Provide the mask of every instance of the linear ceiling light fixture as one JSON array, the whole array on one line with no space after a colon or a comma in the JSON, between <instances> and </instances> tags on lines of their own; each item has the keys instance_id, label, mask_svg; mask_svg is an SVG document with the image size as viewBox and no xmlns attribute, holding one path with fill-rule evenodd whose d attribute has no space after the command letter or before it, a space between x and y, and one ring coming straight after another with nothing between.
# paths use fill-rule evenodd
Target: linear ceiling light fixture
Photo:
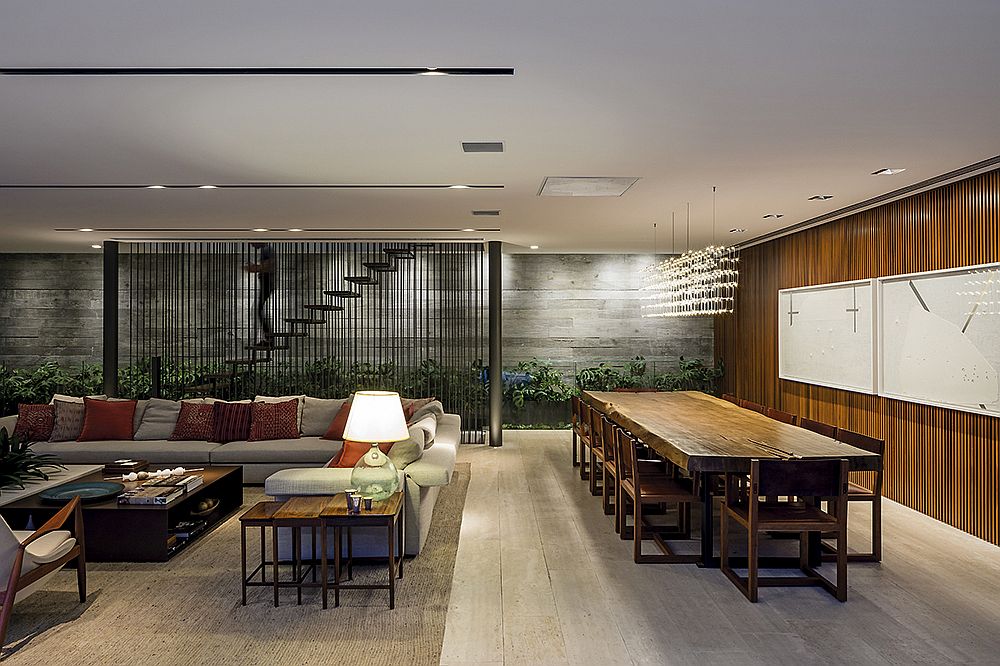
<instances>
[{"instance_id":1,"label":"linear ceiling light fixture","mask_svg":"<svg viewBox=\"0 0 1000 666\"><path fill-rule=\"evenodd\" d=\"M906 168L892 168L886 167L872 172L871 175L895 175L902 172L906 171Z\"/></svg>"},{"instance_id":2,"label":"linear ceiling light fixture","mask_svg":"<svg viewBox=\"0 0 1000 666\"><path fill-rule=\"evenodd\" d=\"M833 195L815 195L808 198L808 200L813 201L824 200L822 201L828 200L833 198Z\"/></svg>"},{"instance_id":3,"label":"linear ceiling light fixture","mask_svg":"<svg viewBox=\"0 0 1000 666\"><path fill-rule=\"evenodd\" d=\"M54 77L89 77L220 76L387 76L514 76L514 67L14 67L0 69L0 75L9 76Z\"/></svg>"},{"instance_id":4,"label":"linear ceiling light fixture","mask_svg":"<svg viewBox=\"0 0 1000 666\"><path fill-rule=\"evenodd\" d=\"M462 141L462 148L464 153L504 153L504 143L501 141Z\"/></svg>"},{"instance_id":5,"label":"linear ceiling light fixture","mask_svg":"<svg viewBox=\"0 0 1000 666\"><path fill-rule=\"evenodd\" d=\"M6 183L0 185L0 189L64 189L68 190L107 189L271 189L443 189L504 189L504 184L417 184L395 183L268 183L230 184L204 185L200 184L135 184L131 183L109 184L30 184Z\"/></svg>"}]
</instances>

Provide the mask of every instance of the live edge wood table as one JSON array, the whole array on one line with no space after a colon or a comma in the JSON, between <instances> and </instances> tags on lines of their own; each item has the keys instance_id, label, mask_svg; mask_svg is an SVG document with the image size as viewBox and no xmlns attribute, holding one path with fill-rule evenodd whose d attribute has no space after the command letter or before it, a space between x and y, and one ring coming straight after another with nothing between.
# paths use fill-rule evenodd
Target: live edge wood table
<instances>
[{"instance_id":1,"label":"live edge wood table","mask_svg":"<svg viewBox=\"0 0 1000 666\"><path fill-rule=\"evenodd\" d=\"M116 498L107 501L83 504L83 515L86 538L86 559L92 562L149 562L166 561L180 550L202 536L240 507L243 502L243 475L241 466L216 466L192 473L202 476L204 483L165 505L119 505ZM0 507L0 514L13 526L24 526L31 518L35 525L41 525L62 507L44 502L36 494ZM168 541L172 529L178 522L191 519L191 513L201 498L219 499L218 506L206 517L207 525L197 536L171 545ZM101 471L96 471L75 481L104 481L105 477Z\"/></svg>"},{"instance_id":2,"label":"live edge wood table","mask_svg":"<svg viewBox=\"0 0 1000 666\"><path fill-rule=\"evenodd\" d=\"M701 534L701 566L719 567L719 560L714 553L714 538L712 481L715 476L733 473L749 474L751 460L790 457L806 459L847 459L852 471L878 470L882 464L881 457L802 428L782 423L707 394L693 391L642 393L597 392L583 391L582 399L617 424L629 431L662 456L682 469L703 475L701 486L702 515ZM818 537L810 542L810 559L818 562L819 553Z\"/></svg>"}]
</instances>

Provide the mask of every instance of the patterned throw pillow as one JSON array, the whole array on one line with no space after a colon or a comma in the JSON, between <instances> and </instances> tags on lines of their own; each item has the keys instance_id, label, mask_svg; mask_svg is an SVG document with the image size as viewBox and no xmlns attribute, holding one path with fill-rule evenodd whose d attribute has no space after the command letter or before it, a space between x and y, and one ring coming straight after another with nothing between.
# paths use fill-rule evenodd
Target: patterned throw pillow
<instances>
[{"instance_id":1,"label":"patterned throw pillow","mask_svg":"<svg viewBox=\"0 0 1000 666\"><path fill-rule=\"evenodd\" d=\"M249 441L257 441L283 439L295 439L299 437L298 412L300 401L296 398L281 402L254 402L252 406L252 416L249 437Z\"/></svg>"},{"instance_id":2,"label":"patterned throw pillow","mask_svg":"<svg viewBox=\"0 0 1000 666\"><path fill-rule=\"evenodd\" d=\"M182 402L177 422L169 439L175 441L211 441L213 434L213 412L214 404L197 404Z\"/></svg>"},{"instance_id":3,"label":"patterned throw pillow","mask_svg":"<svg viewBox=\"0 0 1000 666\"><path fill-rule=\"evenodd\" d=\"M23 441L32 442L41 441L48 441L53 431L55 410L52 404L18 404L18 417L13 434Z\"/></svg>"},{"instance_id":4,"label":"patterned throw pillow","mask_svg":"<svg viewBox=\"0 0 1000 666\"><path fill-rule=\"evenodd\" d=\"M83 428L85 413L85 406L82 400L78 403L59 400L53 401L54 413L54 425L49 441L75 441L79 436Z\"/></svg>"},{"instance_id":5,"label":"patterned throw pillow","mask_svg":"<svg viewBox=\"0 0 1000 666\"><path fill-rule=\"evenodd\" d=\"M252 407L249 402L231 402L217 401L210 405L214 411L213 417L214 421L211 442L225 443L233 441L246 441L249 435L251 423Z\"/></svg>"}]
</instances>

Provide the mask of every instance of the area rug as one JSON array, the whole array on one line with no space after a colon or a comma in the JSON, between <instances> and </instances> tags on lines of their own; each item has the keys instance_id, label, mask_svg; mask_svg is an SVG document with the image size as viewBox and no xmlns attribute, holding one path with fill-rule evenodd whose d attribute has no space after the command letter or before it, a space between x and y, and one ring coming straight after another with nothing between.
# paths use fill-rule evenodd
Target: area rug
<instances>
[{"instance_id":1,"label":"area rug","mask_svg":"<svg viewBox=\"0 0 1000 666\"><path fill-rule=\"evenodd\" d=\"M240 604L240 532L237 514L166 564L93 564L88 567L88 596L86 604L78 604L74 571L61 572L47 586L15 607L4 652L4 664L61 666L138 663L151 664L330 664L385 665L439 663L463 510L470 476L469 463L458 463L452 481L439 495L427 543L420 555L405 562L404 579L397 583L395 610L389 611L386 591L344 591L339 608L334 608L332 591L329 610L322 610L318 591L304 591L302 606L295 606L295 591L283 590L281 607L274 608L270 588L250 588L247 607ZM384 582L384 567L355 567L355 578L372 577ZM245 507L264 497L260 489L245 489Z\"/></svg>"}]
</instances>

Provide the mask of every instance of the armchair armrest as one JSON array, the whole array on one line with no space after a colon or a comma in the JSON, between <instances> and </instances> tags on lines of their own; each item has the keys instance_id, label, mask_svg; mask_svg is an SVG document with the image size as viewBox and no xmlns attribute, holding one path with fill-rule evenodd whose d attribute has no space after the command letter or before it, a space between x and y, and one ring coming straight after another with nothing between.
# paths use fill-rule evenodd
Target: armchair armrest
<instances>
[{"instance_id":1,"label":"armchair armrest","mask_svg":"<svg viewBox=\"0 0 1000 666\"><path fill-rule=\"evenodd\" d=\"M73 531L75 536L79 538L79 528L82 523L82 515L80 509L80 497L76 496L57 513L21 543L20 548L22 551L31 543L48 533L61 529L72 515L75 519L75 522Z\"/></svg>"}]
</instances>

